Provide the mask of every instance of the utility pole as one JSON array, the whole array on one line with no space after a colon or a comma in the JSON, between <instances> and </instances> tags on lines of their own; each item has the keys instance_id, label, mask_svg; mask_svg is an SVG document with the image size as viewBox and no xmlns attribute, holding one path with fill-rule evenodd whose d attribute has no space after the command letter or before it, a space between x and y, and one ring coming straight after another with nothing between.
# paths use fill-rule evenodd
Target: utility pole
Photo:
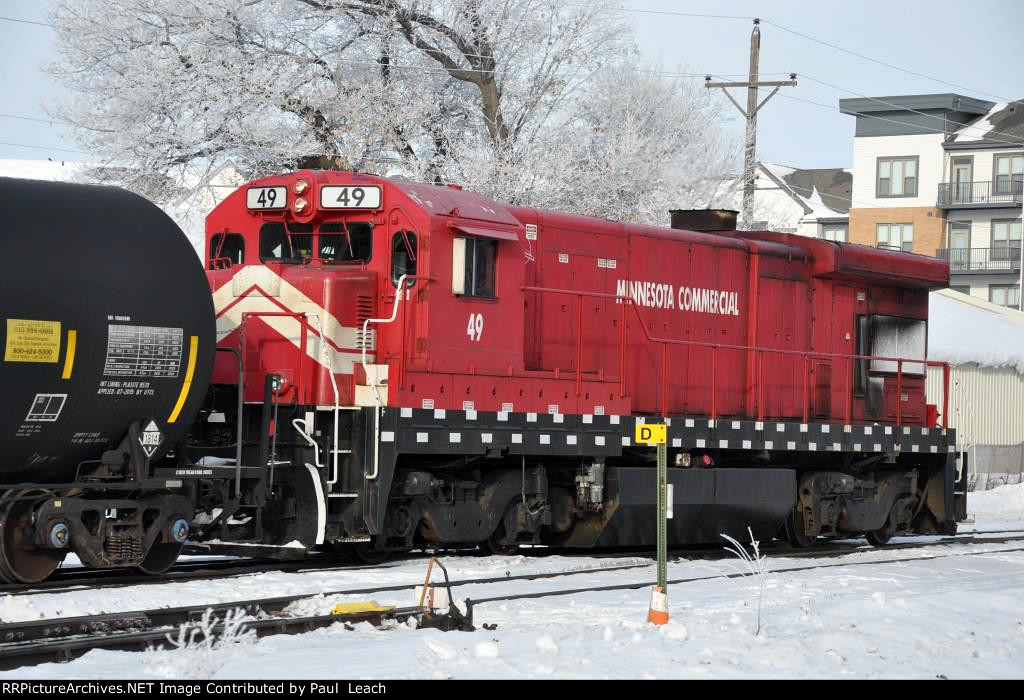
<instances>
[{"instance_id":1,"label":"utility pole","mask_svg":"<svg viewBox=\"0 0 1024 700\"><path fill-rule=\"evenodd\" d=\"M720 88L746 119L746 138L744 168L744 185L741 217L742 227L749 229L753 220L753 199L755 186L757 113L783 86L793 86L797 85L795 73L791 74L788 81L758 81L760 41L759 19L755 18L751 37L748 82L711 82L711 75L705 76L705 85L707 89ZM747 87L747 105L745 110L728 91L729 87ZM762 101L758 102L758 87L774 87L773 91Z\"/></svg>"}]
</instances>

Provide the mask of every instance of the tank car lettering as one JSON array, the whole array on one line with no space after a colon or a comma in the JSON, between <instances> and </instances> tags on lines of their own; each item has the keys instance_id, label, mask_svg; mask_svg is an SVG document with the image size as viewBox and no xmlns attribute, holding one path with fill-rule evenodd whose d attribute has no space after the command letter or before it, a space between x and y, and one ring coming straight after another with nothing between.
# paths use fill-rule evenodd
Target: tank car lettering
<instances>
[{"instance_id":1,"label":"tank car lettering","mask_svg":"<svg viewBox=\"0 0 1024 700\"><path fill-rule=\"evenodd\" d=\"M52 394L40 393L35 396L24 422L57 422L65 404L68 396L67 394Z\"/></svg>"},{"instance_id":2,"label":"tank car lettering","mask_svg":"<svg viewBox=\"0 0 1024 700\"><path fill-rule=\"evenodd\" d=\"M57 363L60 355L61 335L61 323L57 321L46 321L8 318L4 360L5 362Z\"/></svg>"},{"instance_id":3,"label":"tank car lettering","mask_svg":"<svg viewBox=\"0 0 1024 700\"><path fill-rule=\"evenodd\" d=\"M184 343L183 328L171 328L109 324L108 329L108 339L104 370L104 376L167 378L175 378L179 376Z\"/></svg>"}]
</instances>

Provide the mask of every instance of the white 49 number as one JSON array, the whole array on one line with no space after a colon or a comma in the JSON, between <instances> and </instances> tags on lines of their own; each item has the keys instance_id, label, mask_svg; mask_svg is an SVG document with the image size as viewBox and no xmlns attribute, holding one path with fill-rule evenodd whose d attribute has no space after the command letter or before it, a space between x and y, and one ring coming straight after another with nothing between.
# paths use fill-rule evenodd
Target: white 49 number
<instances>
[{"instance_id":1,"label":"white 49 number","mask_svg":"<svg viewBox=\"0 0 1024 700\"><path fill-rule=\"evenodd\" d=\"M480 342L484 326L484 318L482 314L470 314L467 329L467 335L471 341Z\"/></svg>"}]
</instances>

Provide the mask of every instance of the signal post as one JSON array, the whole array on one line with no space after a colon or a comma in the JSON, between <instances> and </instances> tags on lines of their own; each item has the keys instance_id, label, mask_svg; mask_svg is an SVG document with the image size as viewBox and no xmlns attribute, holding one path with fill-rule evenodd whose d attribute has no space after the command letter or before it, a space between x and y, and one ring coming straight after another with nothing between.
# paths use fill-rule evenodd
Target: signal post
<instances>
[{"instance_id":1,"label":"signal post","mask_svg":"<svg viewBox=\"0 0 1024 700\"><path fill-rule=\"evenodd\" d=\"M667 599L667 520L669 512L667 470L667 424L637 423L635 433L635 443L640 444L657 445L657 487L656 504L657 554L657 582L652 591L652 596L648 614L648 622L659 625L667 623L669 618Z\"/></svg>"}]
</instances>

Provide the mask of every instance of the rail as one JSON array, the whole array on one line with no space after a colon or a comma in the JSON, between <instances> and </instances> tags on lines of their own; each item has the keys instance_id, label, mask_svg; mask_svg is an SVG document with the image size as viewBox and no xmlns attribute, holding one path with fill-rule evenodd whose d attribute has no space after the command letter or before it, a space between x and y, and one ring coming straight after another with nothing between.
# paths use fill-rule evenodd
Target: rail
<instances>
[{"instance_id":1,"label":"rail","mask_svg":"<svg viewBox=\"0 0 1024 700\"><path fill-rule=\"evenodd\" d=\"M628 332L625 320L627 306L632 308L647 341L660 347L659 402L661 415L668 416L668 346L710 349L711 355L710 397L710 419L718 419L718 355L725 350L752 354L755 381L747 390L747 411L753 414L752 406L756 405L757 419L763 422L765 418L765 357L769 355L798 358L803 362L802 383L802 422L807 423L811 414L810 388L811 362L815 360L840 361L844 366L844 417L847 424L852 422L854 390L853 373L857 361L896 363L896 427L902 426L903 412L900 406L905 365L943 368L942 428L948 428L949 385L950 371L948 363L920 359L822 352L695 341L656 337L651 334L637 304L631 298L612 294L529 286L521 288L525 292L556 294L575 297L577 317L575 350L576 366L575 376L576 396L580 396L582 377L582 346L583 342L582 307L584 298L602 298L621 302L619 344L620 377L620 396L626 396L626 381L625 362ZM875 370L880 373L893 374L882 370Z\"/></svg>"}]
</instances>

